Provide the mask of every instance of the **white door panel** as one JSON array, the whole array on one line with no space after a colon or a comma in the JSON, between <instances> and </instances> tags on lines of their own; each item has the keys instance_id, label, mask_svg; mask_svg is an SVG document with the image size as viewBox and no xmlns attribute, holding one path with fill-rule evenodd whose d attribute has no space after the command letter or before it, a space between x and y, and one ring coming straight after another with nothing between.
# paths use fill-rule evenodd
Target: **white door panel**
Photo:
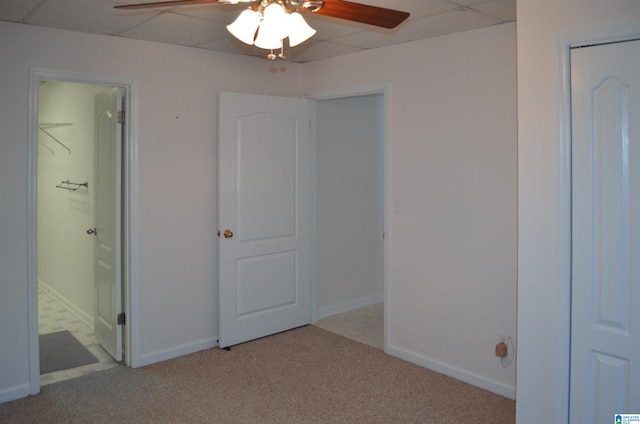
<instances>
[{"instance_id":1,"label":"white door panel","mask_svg":"<svg viewBox=\"0 0 640 424\"><path fill-rule=\"evenodd\" d=\"M310 247L309 192L310 104L308 100L230 93L221 93L219 100L219 138L218 142L219 220L219 346L225 347L310 323ZM225 230L230 230L234 236L224 237Z\"/></svg>"},{"instance_id":2,"label":"white door panel","mask_svg":"<svg viewBox=\"0 0 640 424\"><path fill-rule=\"evenodd\" d=\"M96 95L95 104L95 125L96 129L95 150L95 188L94 209L95 229L94 268L96 291L96 303L94 324L96 341L116 360L122 360L122 328L117 321L117 317L121 310L121 212L121 154L122 132L117 117L122 105L123 89L114 87Z\"/></svg>"},{"instance_id":3,"label":"white door panel","mask_svg":"<svg viewBox=\"0 0 640 424\"><path fill-rule=\"evenodd\" d=\"M596 423L613 422L614 413L640 413L640 266L640 71L640 41L636 41L576 49L571 53L572 73L572 299L570 423Z\"/></svg>"}]
</instances>

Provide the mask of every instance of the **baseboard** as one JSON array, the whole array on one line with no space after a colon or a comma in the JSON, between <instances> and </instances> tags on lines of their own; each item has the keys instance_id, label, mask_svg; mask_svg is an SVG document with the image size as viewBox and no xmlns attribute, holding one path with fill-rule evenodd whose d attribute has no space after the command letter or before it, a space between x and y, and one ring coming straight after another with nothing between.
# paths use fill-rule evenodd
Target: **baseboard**
<instances>
[{"instance_id":1,"label":"baseboard","mask_svg":"<svg viewBox=\"0 0 640 424\"><path fill-rule=\"evenodd\" d=\"M384 296L383 292L378 294L362 298L356 299L352 301L333 306L323 308L319 308L317 314L317 319L320 319L359 308L364 307L383 302L384 300Z\"/></svg>"},{"instance_id":2,"label":"baseboard","mask_svg":"<svg viewBox=\"0 0 640 424\"><path fill-rule=\"evenodd\" d=\"M70 312L77 317L91 328L94 328L94 318L88 314L82 309L77 306L71 301L50 286L39 279L38 282L38 287L45 292L56 301Z\"/></svg>"},{"instance_id":3,"label":"baseboard","mask_svg":"<svg viewBox=\"0 0 640 424\"><path fill-rule=\"evenodd\" d=\"M17 386L5 389L0 391L0 404L11 401L26 397L30 395L30 384L25 384L23 385Z\"/></svg>"},{"instance_id":4,"label":"baseboard","mask_svg":"<svg viewBox=\"0 0 640 424\"><path fill-rule=\"evenodd\" d=\"M386 353L436 372L440 373L472 385L514 400L515 400L515 386L503 383L454 366L450 364L421 355L393 345L389 345L386 350Z\"/></svg>"},{"instance_id":5,"label":"baseboard","mask_svg":"<svg viewBox=\"0 0 640 424\"><path fill-rule=\"evenodd\" d=\"M196 342L185 344L178 346L142 355L140 367L172 359L193 353L212 348L217 346L217 337L203 339Z\"/></svg>"}]
</instances>

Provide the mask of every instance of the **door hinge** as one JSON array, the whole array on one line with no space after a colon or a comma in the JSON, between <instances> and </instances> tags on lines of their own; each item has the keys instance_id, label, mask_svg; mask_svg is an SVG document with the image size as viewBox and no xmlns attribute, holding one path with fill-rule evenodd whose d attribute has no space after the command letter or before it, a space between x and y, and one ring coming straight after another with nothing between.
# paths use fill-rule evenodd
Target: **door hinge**
<instances>
[{"instance_id":1,"label":"door hinge","mask_svg":"<svg viewBox=\"0 0 640 424\"><path fill-rule=\"evenodd\" d=\"M126 323L126 317L124 312L117 314L117 324L120 325L125 325Z\"/></svg>"},{"instance_id":2,"label":"door hinge","mask_svg":"<svg viewBox=\"0 0 640 424\"><path fill-rule=\"evenodd\" d=\"M124 124L125 122L125 111L123 110L119 111L118 110L117 117L117 122L120 124Z\"/></svg>"}]
</instances>

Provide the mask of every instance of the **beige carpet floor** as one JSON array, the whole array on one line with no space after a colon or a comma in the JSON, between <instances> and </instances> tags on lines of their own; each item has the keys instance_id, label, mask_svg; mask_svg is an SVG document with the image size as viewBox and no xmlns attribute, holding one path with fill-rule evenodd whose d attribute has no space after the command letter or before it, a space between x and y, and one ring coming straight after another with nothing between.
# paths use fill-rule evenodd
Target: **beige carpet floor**
<instances>
[{"instance_id":1,"label":"beige carpet floor","mask_svg":"<svg viewBox=\"0 0 640 424\"><path fill-rule=\"evenodd\" d=\"M307 326L233 347L230 351L212 349L138 369L119 367L43 387L42 394L0 405L0 423L295 423L515 423L515 402L511 400L389 356L377 349L312 326Z\"/></svg>"}]
</instances>

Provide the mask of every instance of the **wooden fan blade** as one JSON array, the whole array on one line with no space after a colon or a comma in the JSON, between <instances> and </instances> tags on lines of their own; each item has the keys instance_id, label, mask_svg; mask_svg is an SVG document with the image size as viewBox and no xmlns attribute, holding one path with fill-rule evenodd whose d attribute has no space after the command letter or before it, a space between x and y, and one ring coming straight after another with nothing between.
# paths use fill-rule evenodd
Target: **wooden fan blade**
<instances>
[{"instance_id":1,"label":"wooden fan blade","mask_svg":"<svg viewBox=\"0 0 640 424\"><path fill-rule=\"evenodd\" d=\"M324 0L324 5L314 13L347 20L358 22L390 29L396 27L411 15L406 12L367 5L341 0ZM304 11L306 9L300 8Z\"/></svg>"},{"instance_id":2,"label":"wooden fan blade","mask_svg":"<svg viewBox=\"0 0 640 424\"><path fill-rule=\"evenodd\" d=\"M160 7L181 6L187 5L208 4L219 3L219 0L176 0L172 1L166 1L146 3L135 4L125 5L120 5L114 7L120 9L140 9Z\"/></svg>"}]
</instances>

